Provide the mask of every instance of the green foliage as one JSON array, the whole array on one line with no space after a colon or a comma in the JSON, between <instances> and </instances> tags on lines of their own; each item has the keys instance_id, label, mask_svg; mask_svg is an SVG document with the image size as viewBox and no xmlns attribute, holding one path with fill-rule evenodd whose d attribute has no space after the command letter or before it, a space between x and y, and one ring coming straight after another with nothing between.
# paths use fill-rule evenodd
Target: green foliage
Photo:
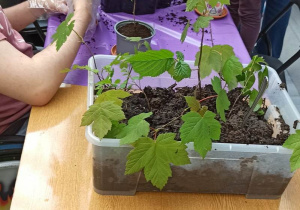
<instances>
[{"instance_id":1,"label":"green foliage","mask_svg":"<svg viewBox=\"0 0 300 210\"><path fill-rule=\"evenodd\" d=\"M144 52L138 52L140 53L134 55L128 59L128 60L132 66L134 71L140 74L140 76L144 77L145 76L150 76L154 77L158 76L171 68L174 63L175 62L173 57L174 55L171 51L163 49L159 50L160 51L151 50Z\"/></svg>"},{"instance_id":2,"label":"green foliage","mask_svg":"<svg viewBox=\"0 0 300 210\"><path fill-rule=\"evenodd\" d=\"M231 90L237 87L238 82L236 76L241 74L243 69L243 67L238 58L234 56L231 56L225 63L223 68L222 70L222 74L224 78L224 79L228 85L228 89Z\"/></svg>"},{"instance_id":3,"label":"green foliage","mask_svg":"<svg viewBox=\"0 0 300 210\"><path fill-rule=\"evenodd\" d=\"M57 32L52 35L52 45L55 41L56 43L56 51L60 51L59 50L66 41L68 36L70 35L74 27L74 20L71 21L71 20L74 15L73 12L66 17L65 21L64 21L57 27L56 31Z\"/></svg>"},{"instance_id":4,"label":"green foliage","mask_svg":"<svg viewBox=\"0 0 300 210\"><path fill-rule=\"evenodd\" d=\"M220 117L224 122L226 121L225 114L225 110L228 110L230 106L230 102L228 98L227 94L225 90L221 88L221 82L220 78L216 77L215 76L212 80L212 83L214 91L218 94L218 96L216 100L216 105L217 111L220 116Z\"/></svg>"},{"instance_id":5,"label":"green foliage","mask_svg":"<svg viewBox=\"0 0 300 210\"><path fill-rule=\"evenodd\" d=\"M127 158L126 169L125 174L131 174L139 171L144 169L145 177L147 181L151 181L152 184L161 190L164 187L168 180L168 178L172 176L172 173L170 165L171 163L175 165L184 165L190 163L186 149L187 147L174 139L176 134L172 133L166 133L158 136L157 140L155 142L153 139L146 137L139 138L138 140L134 145L135 148L128 154Z\"/></svg>"},{"instance_id":6,"label":"green foliage","mask_svg":"<svg viewBox=\"0 0 300 210\"><path fill-rule=\"evenodd\" d=\"M186 62L182 61L178 61L175 66L175 68L173 74L170 75L178 82L185 78L189 78L191 75L191 69L190 67Z\"/></svg>"},{"instance_id":7,"label":"green foliage","mask_svg":"<svg viewBox=\"0 0 300 210\"><path fill-rule=\"evenodd\" d=\"M194 142L194 147L197 152L204 158L206 156L207 152L211 150L212 144L212 140L219 140L221 131L221 126L218 121L213 118L217 115L210 111L206 111L203 117L198 113L192 111L181 117L184 122L180 130L180 136L183 143Z\"/></svg>"},{"instance_id":8,"label":"green foliage","mask_svg":"<svg viewBox=\"0 0 300 210\"><path fill-rule=\"evenodd\" d=\"M211 47L209 46L203 46L202 49L202 55L200 65L201 72L200 73L200 78L202 79L210 75L212 71L213 67L212 68L212 63L210 59L213 58L210 55L211 51ZM200 54L200 50L196 55L195 64L193 65L198 66ZM216 61L217 63L217 60Z\"/></svg>"},{"instance_id":9,"label":"green foliage","mask_svg":"<svg viewBox=\"0 0 300 210\"><path fill-rule=\"evenodd\" d=\"M128 40L132 42L138 42L143 38L141 37L126 37L126 40Z\"/></svg>"},{"instance_id":10,"label":"green foliage","mask_svg":"<svg viewBox=\"0 0 300 210\"><path fill-rule=\"evenodd\" d=\"M96 74L99 73L99 70L95 69L92 69L90 66L86 65L84 66L76 65L77 64L73 65L71 69L67 68L66 68L60 72L63 73L67 73L74 70L86 70L92 72Z\"/></svg>"},{"instance_id":11,"label":"green foliage","mask_svg":"<svg viewBox=\"0 0 300 210\"><path fill-rule=\"evenodd\" d=\"M202 29L208 27L210 23L210 20L214 19L213 18L209 16L199 16L194 24L193 23L193 28L194 32L198 33L201 27Z\"/></svg>"},{"instance_id":12,"label":"green foliage","mask_svg":"<svg viewBox=\"0 0 300 210\"><path fill-rule=\"evenodd\" d=\"M129 144L133 143L143 136L147 136L150 130L150 124L143 119L150 117L152 114L152 112L148 112L150 113L142 113L133 117L128 121L128 125L122 129L122 131L118 134L117 138L121 138L120 143L121 145L125 144Z\"/></svg>"},{"instance_id":13,"label":"green foliage","mask_svg":"<svg viewBox=\"0 0 300 210\"><path fill-rule=\"evenodd\" d=\"M293 153L290 159L290 164L291 170L292 172L300 168L300 130L296 130L296 132L295 134L291 134L288 139L287 139L283 145L283 147L294 150L293 151Z\"/></svg>"},{"instance_id":14,"label":"green foliage","mask_svg":"<svg viewBox=\"0 0 300 210\"><path fill-rule=\"evenodd\" d=\"M214 57L210 59L210 63L211 62L213 66L215 71L220 72L223 68L226 62L230 57L235 55L232 47L228 45L214 45L211 50L211 56L213 56ZM216 55L219 54L219 56ZM216 60L218 61L215 61ZM215 63L217 64L214 64Z\"/></svg>"},{"instance_id":15,"label":"green foliage","mask_svg":"<svg viewBox=\"0 0 300 210\"><path fill-rule=\"evenodd\" d=\"M265 76L268 77L269 76L268 73L268 68L265 66L264 70L259 72L258 74L259 84L259 90L260 88L262 83Z\"/></svg>"},{"instance_id":16,"label":"green foliage","mask_svg":"<svg viewBox=\"0 0 300 210\"><path fill-rule=\"evenodd\" d=\"M116 105L113 101L106 101L101 103L90 106L88 110L84 113L81 123L81 126L87 126L91 124L92 124L92 129L96 136L100 139L101 139L107 134L109 130L111 130L112 125L112 121L119 121L125 119L125 116L120 106Z\"/></svg>"},{"instance_id":17,"label":"green foliage","mask_svg":"<svg viewBox=\"0 0 300 210\"><path fill-rule=\"evenodd\" d=\"M185 96L185 99L191 111L198 112L201 108L199 101L194 97L192 96Z\"/></svg>"},{"instance_id":18,"label":"green foliage","mask_svg":"<svg viewBox=\"0 0 300 210\"><path fill-rule=\"evenodd\" d=\"M190 26L190 21L188 20L187 24L186 24L184 29L181 35L181 37L180 41L183 43L187 35L188 30Z\"/></svg>"},{"instance_id":19,"label":"green foliage","mask_svg":"<svg viewBox=\"0 0 300 210\"><path fill-rule=\"evenodd\" d=\"M249 105L251 107L254 101L258 94L258 91L255 89L254 89L250 92ZM263 101L261 97L258 102L253 111L255 112L259 110L261 107Z\"/></svg>"},{"instance_id":20,"label":"green foliage","mask_svg":"<svg viewBox=\"0 0 300 210\"><path fill-rule=\"evenodd\" d=\"M112 127L110 131L106 134L104 138L116 138L116 137L122 130L126 125L127 124L116 122L118 121L112 121Z\"/></svg>"},{"instance_id":21,"label":"green foliage","mask_svg":"<svg viewBox=\"0 0 300 210\"><path fill-rule=\"evenodd\" d=\"M194 11L192 10L197 9L198 11L202 13L204 11L206 11L206 7L205 0L188 0L186 4L186 11Z\"/></svg>"},{"instance_id":22,"label":"green foliage","mask_svg":"<svg viewBox=\"0 0 300 210\"><path fill-rule=\"evenodd\" d=\"M131 96L131 94L123 90L109 90L98 96L99 97L95 100L95 104L99 104L106 101L111 101L120 106L122 106L123 101L120 99L123 99L127 97Z\"/></svg>"}]
</instances>

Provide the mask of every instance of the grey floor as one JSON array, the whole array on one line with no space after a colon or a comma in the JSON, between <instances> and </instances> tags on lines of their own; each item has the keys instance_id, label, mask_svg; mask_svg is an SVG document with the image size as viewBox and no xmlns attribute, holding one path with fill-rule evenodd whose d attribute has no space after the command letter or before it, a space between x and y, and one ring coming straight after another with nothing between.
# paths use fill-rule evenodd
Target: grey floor
<instances>
[{"instance_id":1,"label":"grey floor","mask_svg":"<svg viewBox=\"0 0 300 210\"><path fill-rule=\"evenodd\" d=\"M292 9L292 11L287 30L285 36L282 53L280 59L283 63L287 60L299 50L300 46L300 11L296 5L294 5ZM294 103L298 109L299 113L300 111L300 94L299 96L300 90L300 59L299 59L289 67L286 72L286 81L289 94Z\"/></svg>"}]
</instances>

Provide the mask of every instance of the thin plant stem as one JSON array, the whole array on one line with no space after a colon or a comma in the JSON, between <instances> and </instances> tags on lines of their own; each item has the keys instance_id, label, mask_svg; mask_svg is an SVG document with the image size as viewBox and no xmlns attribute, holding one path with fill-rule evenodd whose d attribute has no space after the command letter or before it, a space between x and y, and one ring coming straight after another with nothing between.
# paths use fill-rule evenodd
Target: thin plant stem
<instances>
[{"instance_id":1,"label":"thin plant stem","mask_svg":"<svg viewBox=\"0 0 300 210\"><path fill-rule=\"evenodd\" d=\"M209 25L210 27L210 34L211 38L212 46L214 46L213 38L212 33L211 21Z\"/></svg>"},{"instance_id":2,"label":"thin plant stem","mask_svg":"<svg viewBox=\"0 0 300 210\"><path fill-rule=\"evenodd\" d=\"M198 82L199 96L201 96L201 82L200 73L201 69L200 67L202 55L203 44L204 36L204 30L205 29L201 28L202 32L201 43L200 48L200 52L198 64Z\"/></svg>"},{"instance_id":3,"label":"thin plant stem","mask_svg":"<svg viewBox=\"0 0 300 210\"><path fill-rule=\"evenodd\" d=\"M191 108L187 108L183 110L181 114L177 117L173 118L172 120L167 123L156 129L158 131L162 129L170 124L175 121L181 118L186 111L190 109Z\"/></svg>"},{"instance_id":4,"label":"thin plant stem","mask_svg":"<svg viewBox=\"0 0 300 210\"><path fill-rule=\"evenodd\" d=\"M125 87L124 90L127 90L128 81L130 77L132 71L132 67L131 67L128 74Z\"/></svg>"},{"instance_id":5,"label":"thin plant stem","mask_svg":"<svg viewBox=\"0 0 300 210\"><path fill-rule=\"evenodd\" d=\"M213 96L209 96L198 101L200 102L200 103L208 99L217 97L219 95L211 95Z\"/></svg>"},{"instance_id":6,"label":"thin plant stem","mask_svg":"<svg viewBox=\"0 0 300 210\"><path fill-rule=\"evenodd\" d=\"M138 87L139 89L144 95L147 102L148 107L151 112L151 108L149 100L147 96L143 90L140 85L138 85L130 76L130 78L134 84L134 85Z\"/></svg>"},{"instance_id":7,"label":"thin plant stem","mask_svg":"<svg viewBox=\"0 0 300 210\"><path fill-rule=\"evenodd\" d=\"M83 39L83 37L82 37L73 29L71 30L80 38L80 42L83 43L88 50L91 55L92 56L95 68L98 69L96 63L95 59L94 54L91 50L89 46L87 44ZM101 79L100 75L98 72L97 75L99 80L103 80L103 78Z\"/></svg>"},{"instance_id":8,"label":"thin plant stem","mask_svg":"<svg viewBox=\"0 0 300 210\"><path fill-rule=\"evenodd\" d=\"M133 16L134 26L136 23L135 16L136 4L136 0L134 0L133 9Z\"/></svg>"}]
</instances>

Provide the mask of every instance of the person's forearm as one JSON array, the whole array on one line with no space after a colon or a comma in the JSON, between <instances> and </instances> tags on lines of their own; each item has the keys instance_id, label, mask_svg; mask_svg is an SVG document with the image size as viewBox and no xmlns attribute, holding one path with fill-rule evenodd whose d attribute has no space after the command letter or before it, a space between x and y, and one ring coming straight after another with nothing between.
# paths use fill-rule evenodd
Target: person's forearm
<instances>
[{"instance_id":1,"label":"person's forearm","mask_svg":"<svg viewBox=\"0 0 300 210\"><path fill-rule=\"evenodd\" d=\"M65 43L57 53L55 43L34 56L32 59L28 57L17 50L11 45L5 41L0 41L0 93L32 105L36 105L39 106L47 104L55 94L66 75L67 74L60 71L66 68L70 68L77 54L79 48L81 44L80 39L73 31ZM87 28L90 18L87 14L87 12L76 11L73 18L75 22L74 30L81 36L83 37Z\"/></svg>"},{"instance_id":2,"label":"person's forearm","mask_svg":"<svg viewBox=\"0 0 300 210\"><path fill-rule=\"evenodd\" d=\"M4 12L10 22L12 26L15 30L20 31L26 27L28 25L34 22L37 18L45 13L44 9L33 9L29 8L29 4L28 1L26 1L22 3L12 7L5 9L4 8Z\"/></svg>"}]
</instances>

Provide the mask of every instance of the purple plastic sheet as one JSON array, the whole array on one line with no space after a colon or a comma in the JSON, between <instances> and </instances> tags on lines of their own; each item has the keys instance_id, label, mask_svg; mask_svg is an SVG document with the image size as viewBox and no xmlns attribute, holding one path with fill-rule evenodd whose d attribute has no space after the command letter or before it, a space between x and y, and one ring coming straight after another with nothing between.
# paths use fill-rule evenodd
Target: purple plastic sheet
<instances>
[{"instance_id":1,"label":"purple plastic sheet","mask_svg":"<svg viewBox=\"0 0 300 210\"><path fill-rule=\"evenodd\" d=\"M196 34L190 28L184 43L180 43L180 38L186 22L190 19L192 23L197 19L198 15L194 12L185 12L185 4L175 5L171 7L163 9L159 9L153 14L136 16L136 19L146 22L154 26L156 33L151 42L151 45L154 50L163 49L168 49L174 52L179 51L183 52L185 56L185 60L194 60L196 53L199 49L201 34L202 33ZM110 54L110 50L116 44L116 35L114 31L114 26L116 22L127 19L132 19L132 15L124 13L106 13L100 10L99 9L100 19L94 37L87 41L94 54ZM250 57L247 51L236 27L233 22L229 12L227 16L221 19L216 19L211 21L212 35L214 45L225 44L231 45L234 49L235 53L242 63L246 64L250 62ZM69 72L64 81L66 84L87 85L87 71L76 70L75 71ZM48 21L48 29L45 43L45 47L50 44L52 34L55 33L57 26L64 20L64 16L59 15L55 16L51 16ZM82 45L74 61L74 64L83 65L87 65L88 60L91 56L87 49ZM210 30L208 27L205 31L204 44L212 46Z\"/></svg>"}]
</instances>

